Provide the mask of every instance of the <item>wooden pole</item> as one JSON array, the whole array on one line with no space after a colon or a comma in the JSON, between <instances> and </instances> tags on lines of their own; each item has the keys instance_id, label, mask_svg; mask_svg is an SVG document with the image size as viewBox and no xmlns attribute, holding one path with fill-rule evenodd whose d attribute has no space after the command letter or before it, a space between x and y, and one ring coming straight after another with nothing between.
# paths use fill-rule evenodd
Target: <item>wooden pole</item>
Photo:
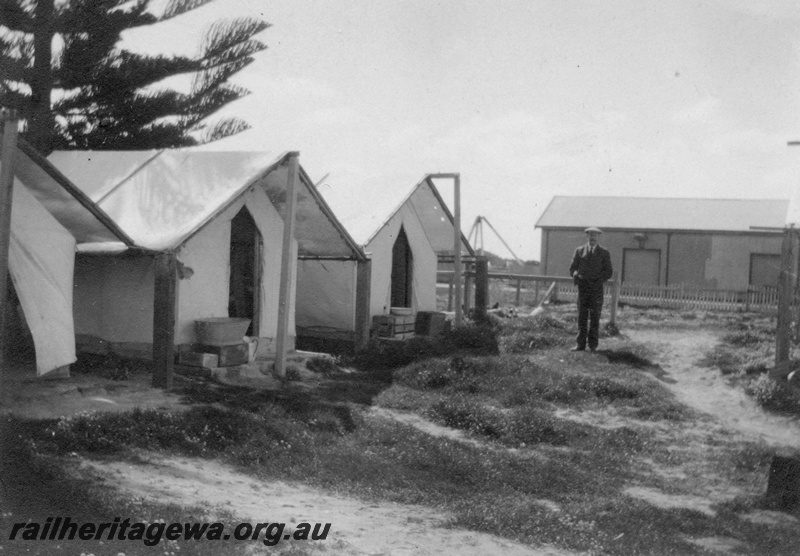
<instances>
[{"instance_id":1,"label":"wooden pole","mask_svg":"<svg viewBox=\"0 0 800 556\"><path fill-rule=\"evenodd\" d=\"M173 252L159 253L155 256L154 267L155 280L154 285L153 355L154 367L152 382L153 387L168 389L173 386L175 321L177 282L177 258Z\"/></svg>"},{"instance_id":2,"label":"wooden pole","mask_svg":"<svg viewBox=\"0 0 800 556\"><path fill-rule=\"evenodd\" d=\"M454 174L454 260L455 286L454 298L455 296L455 311L454 326L459 328L462 324L463 317L462 310L462 272L461 249L461 219L460 196L460 174Z\"/></svg>"},{"instance_id":3,"label":"wooden pole","mask_svg":"<svg viewBox=\"0 0 800 556\"><path fill-rule=\"evenodd\" d=\"M455 274L453 274L450 279L448 283L448 300L447 311L453 311L454 285L456 278Z\"/></svg>"},{"instance_id":4,"label":"wooden pole","mask_svg":"<svg viewBox=\"0 0 800 556\"><path fill-rule=\"evenodd\" d=\"M357 261L356 276L355 345L356 351L360 351L366 347L369 341L370 335L370 300L371 278L371 260L367 259L365 261Z\"/></svg>"},{"instance_id":5,"label":"wooden pole","mask_svg":"<svg viewBox=\"0 0 800 556\"><path fill-rule=\"evenodd\" d=\"M487 317L489 299L488 258L481 256L476 259L475 266L475 321L484 321Z\"/></svg>"},{"instance_id":6,"label":"wooden pole","mask_svg":"<svg viewBox=\"0 0 800 556\"><path fill-rule=\"evenodd\" d=\"M613 280L611 300L611 306L610 323L615 326L616 323L617 313L620 289L620 285L619 274L617 271L614 271L613 276Z\"/></svg>"},{"instance_id":7,"label":"wooden pole","mask_svg":"<svg viewBox=\"0 0 800 556\"><path fill-rule=\"evenodd\" d=\"M7 300L7 283L12 201L13 196L14 162L17 145L17 128L18 124L16 114L3 111L0 115L3 125L2 147L0 153L0 291L0 372L4 369L4 359L6 335L6 324L5 320Z\"/></svg>"},{"instance_id":8,"label":"wooden pole","mask_svg":"<svg viewBox=\"0 0 800 556\"><path fill-rule=\"evenodd\" d=\"M791 292L792 248L792 229L788 228L784 230L781 254L781 267L779 277L779 297L776 339L776 365L789 360L790 338L791 333L790 326L791 314L790 316Z\"/></svg>"},{"instance_id":9,"label":"wooden pole","mask_svg":"<svg viewBox=\"0 0 800 556\"><path fill-rule=\"evenodd\" d=\"M278 322L276 344L275 374L280 378L284 378L286 373L286 366L288 331L291 306L290 302L291 292L291 281L293 274L291 265L296 265L296 257L292 257L293 253L293 241L295 233L295 227L297 195L297 183L299 172L299 152L293 152L288 155L287 191L283 217L284 221L279 297Z\"/></svg>"}]
</instances>

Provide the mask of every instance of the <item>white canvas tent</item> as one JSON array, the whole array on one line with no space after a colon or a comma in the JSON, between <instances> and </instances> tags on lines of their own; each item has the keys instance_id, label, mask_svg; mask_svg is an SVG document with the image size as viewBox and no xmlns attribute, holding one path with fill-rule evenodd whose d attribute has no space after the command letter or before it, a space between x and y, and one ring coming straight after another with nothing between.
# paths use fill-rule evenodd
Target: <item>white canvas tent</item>
<instances>
[{"instance_id":1,"label":"white canvas tent","mask_svg":"<svg viewBox=\"0 0 800 556\"><path fill-rule=\"evenodd\" d=\"M247 316L253 319L252 335L271 341L277 336L283 229L288 175L287 156L260 152L214 152L191 149L156 151L104 152L54 152L49 159L70 177L132 237L136 245L152 253L169 253L176 258L178 278L175 289L174 343L178 346L195 342L194 320L209 317ZM156 264L154 257L95 256L81 257L76 270L76 327L87 341L97 342L130 355L150 356L153 341ZM306 257L329 257L355 261L365 257L341 226L301 169L296 210L296 230L291 250ZM246 298L252 315L230 314L235 278L244 271L255 287ZM242 242L252 255L250 266L237 266L236 244ZM289 335L294 336L294 286L287 297L290 308ZM244 236L238 237L239 222L246 222Z\"/></svg>"},{"instance_id":2,"label":"white canvas tent","mask_svg":"<svg viewBox=\"0 0 800 556\"><path fill-rule=\"evenodd\" d=\"M12 200L8 269L34 343L37 374L42 375L76 361L73 316L73 271L76 251L90 250L100 246L107 250L123 250L133 242L92 202L62 174L20 138L14 154Z\"/></svg>"},{"instance_id":3,"label":"white canvas tent","mask_svg":"<svg viewBox=\"0 0 800 556\"><path fill-rule=\"evenodd\" d=\"M350 195L348 191L325 190L325 194L346 228L371 260L369 316L388 314L394 304L409 307L414 311L436 311L436 275L439 261L454 258L454 218L437 188L434 175L427 175L407 193L402 190L382 190L359 196ZM320 261L300 260L298 264L298 292L297 321L301 336L347 339L356 326L355 296L357 275L355 265L346 261ZM395 247L401 235L405 237L406 264L393 259L399 255ZM461 237L461 256L475 256L463 233ZM408 282L398 288L396 283L402 280ZM405 265L405 271L398 271L398 265Z\"/></svg>"}]
</instances>

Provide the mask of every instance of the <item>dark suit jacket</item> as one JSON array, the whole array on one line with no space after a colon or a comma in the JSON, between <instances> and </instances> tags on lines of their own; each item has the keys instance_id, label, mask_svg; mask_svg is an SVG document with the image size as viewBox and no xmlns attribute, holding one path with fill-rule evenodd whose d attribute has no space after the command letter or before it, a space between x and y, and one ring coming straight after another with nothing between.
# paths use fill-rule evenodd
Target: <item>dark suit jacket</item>
<instances>
[{"instance_id":1,"label":"dark suit jacket","mask_svg":"<svg viewBox=\"0 0 800 556\"><path fill-rule=\"evenodd\" d=\"M580 278L576 279L576 283L580 286L601 287L603 283L611 278L613 274L613 270L609 251L600 246L599 244L595 246L594 254L590 254L588 244L584 244L576 249L570 267L570 275L574 275L576 270Z\"/></svg>"}]
</instances>

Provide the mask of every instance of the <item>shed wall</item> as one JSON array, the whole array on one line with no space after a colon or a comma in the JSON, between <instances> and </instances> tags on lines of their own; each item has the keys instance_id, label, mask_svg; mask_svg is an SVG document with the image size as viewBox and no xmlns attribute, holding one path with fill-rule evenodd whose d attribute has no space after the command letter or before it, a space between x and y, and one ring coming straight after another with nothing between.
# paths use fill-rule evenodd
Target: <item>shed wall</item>
<instances>
[{"instance_id":1,"label":"shed wall","mask_svg":"<svg viewBox=\"0 0 800 556\"><path fill-rule=\"evenodd\" d=\"M684 285L722 289L745 290L749 285L751 253L781 254L781 235L775 235L737 233L643 232L646 236L641 241L634 236L641 232L632 231L604 231L599 243L610 251L614 270L622 274L624 250L640 248L660 250L660 262L659 285ZM542 247L543 275L567 276L569 265L575 249L586 242L585 233L581 230L544 229Z\"/></svg>"}]
</instances>

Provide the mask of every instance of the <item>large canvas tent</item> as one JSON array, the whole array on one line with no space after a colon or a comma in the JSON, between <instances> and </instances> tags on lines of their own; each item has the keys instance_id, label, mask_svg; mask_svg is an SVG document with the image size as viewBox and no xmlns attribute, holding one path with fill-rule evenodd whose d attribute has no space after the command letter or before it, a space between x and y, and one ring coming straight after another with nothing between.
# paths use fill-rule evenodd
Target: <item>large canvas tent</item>
<instances>
[{"instance_id":1,"label":"large canvas tent","mask_svg":"<svg viewBox=\"0 0 800 556\"><path fill-rule=\"evenodd\" d=\"M382 190L358 197L326 188L325 193L345 227L371 260L368 317L390 313L392 307L409 307L413 312L437 310L436 277L439 262L454 258L454 217L436 186L434 175L427 175L406 193L402 190ZM355 293L359 278L357 269L351 262L300 260L298 264L298 294L297 317L299 335L320 338L349 339L358 324ZM474 253L466 238L461 233L461 256L472 257Z\"/></svg>"},{"instance_id":2,"label":"large canvas tent","mask_svg":"<svg viewBox=\"0 0 800 556\"><path fill-rule=\"evenodd\" d=\"M286 155L257 152L215 152L191 149L155 151L105 152L56 152L49 157L52 162L80 185L149 256L121 257L96 254L79 259L76 271L76 327L87 343L101 342L103 346L131 355L149 355L152 350L158 261L156 253L174 255L176 264L174 344L178 347L196 342L194 323L199 318L238 316L252 319L250 335L261 337L260 347L267 345L278 336L278 311L282 300L289 306L289 337L294 337L295 264L291 264L291 287L286 300L278 299L289 170ZM291 244L293 262L298 255L314 258L334 257L344 260L361 260L365 257L337 221L301 167L298 179L295 234Z\"/></svg>"},{"instance_id":3,"label":"large canvas tent","mask_svg":"<svg viewBox=\"0 0 800 556\"><path fill-rule=\"evenodd\" d=\"M76 252L101 248L110 251L124 250L133 242L105 213L50 163L23 140L18 139L13 157L13 181L8 266L9 273L35 347L37 374L42 375L75 362L75 335L73 315L73 273Z\"/></svg>"}]
</instances>

